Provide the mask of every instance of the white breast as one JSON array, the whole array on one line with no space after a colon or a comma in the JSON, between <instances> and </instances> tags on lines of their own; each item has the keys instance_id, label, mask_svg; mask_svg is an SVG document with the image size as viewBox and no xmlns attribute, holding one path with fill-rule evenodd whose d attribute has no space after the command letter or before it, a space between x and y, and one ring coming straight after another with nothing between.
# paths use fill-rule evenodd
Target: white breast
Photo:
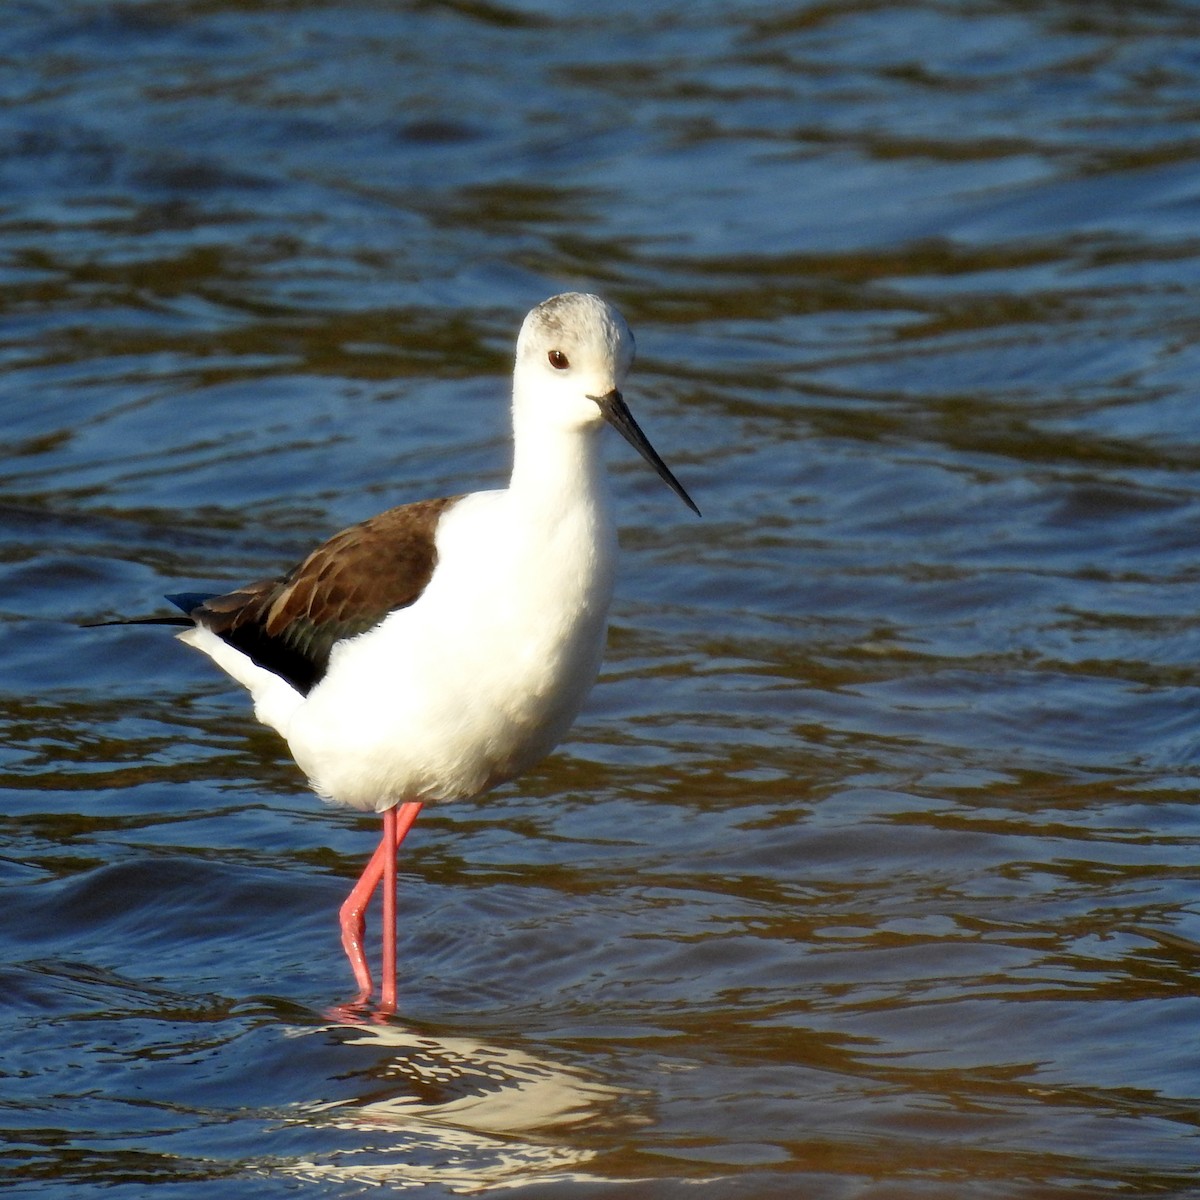
<instances>
[{"instance_id":1,"label":"white breast","mask_svg":"<svg viewBox=\"0 0 1200 1200\"><path fill-rule=\"evenodd\" d=\"M335 647L327 674L280 730L317 792L329 799L365 810L382 810L400 801L466 798L516 776L551 750L567 731L595 679L603 648L617 546L604 504L567 505L563 511L519 511L512 491L470 495L444 515L437 531L438 565L427 589L413 605L392 614L377 629Z\"/></svg>"}]
</instances>

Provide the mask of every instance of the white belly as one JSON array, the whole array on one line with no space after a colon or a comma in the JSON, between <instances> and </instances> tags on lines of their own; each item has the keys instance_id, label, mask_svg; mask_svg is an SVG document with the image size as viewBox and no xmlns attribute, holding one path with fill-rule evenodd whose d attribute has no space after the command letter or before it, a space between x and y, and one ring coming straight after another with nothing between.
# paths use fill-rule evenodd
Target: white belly
<instances>
[{"instance_id":1,"label":"white belly","mask_svg":"<svg viewBox=\"0 0 1200 1200\"><path fill-rule=\"evenodd\" d=\"M378 629L335 647L325 678L295 710L281 731L315 789L326 798L361 809L378 811L405 800L442 800L474 796L521 773L551 750L567 732L594 681L602 656L616 542L601 509L561 515L537 529L510 517L507 492L471 496L446 515L438 532L439 560L433 579L416 604L391 614Z\"/></svg>"}]
</instances>

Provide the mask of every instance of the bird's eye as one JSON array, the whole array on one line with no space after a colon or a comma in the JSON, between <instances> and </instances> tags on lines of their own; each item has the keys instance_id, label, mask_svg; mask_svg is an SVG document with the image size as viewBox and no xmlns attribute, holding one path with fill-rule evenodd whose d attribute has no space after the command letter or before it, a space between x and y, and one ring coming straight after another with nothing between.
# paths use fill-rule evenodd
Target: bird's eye
<instances>
[{"instance_id":1,"label":"bird's eye","mask_svg":"<svg viewBox=\"0 0 1200 1200\"><path fill-rule=\"evenodd\" d=\"M551 350L548 354L548 360L551 366L557 370L564 370L568 368L570 364L566 355L561 350Z\"/></svg>"}]
</instances>

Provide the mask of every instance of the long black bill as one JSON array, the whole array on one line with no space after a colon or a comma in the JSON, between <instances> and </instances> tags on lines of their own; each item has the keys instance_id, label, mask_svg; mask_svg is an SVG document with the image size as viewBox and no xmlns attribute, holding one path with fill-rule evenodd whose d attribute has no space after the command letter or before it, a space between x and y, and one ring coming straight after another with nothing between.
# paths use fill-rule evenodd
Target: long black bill
<instances>
[{"instance_id":1,"label":"long black bill","mask_svg":"<svg viewBox=\"0 0 1200 1200\"><path fill-rule=\"evenodd\" d=\"M614 429L623 436L653 468L671 489L697 516L701 515L699 509L652 446L627 407L620 392L615 389L601 396L589 396L599 407L603 416Z\"/></svg>"}]
</instances>

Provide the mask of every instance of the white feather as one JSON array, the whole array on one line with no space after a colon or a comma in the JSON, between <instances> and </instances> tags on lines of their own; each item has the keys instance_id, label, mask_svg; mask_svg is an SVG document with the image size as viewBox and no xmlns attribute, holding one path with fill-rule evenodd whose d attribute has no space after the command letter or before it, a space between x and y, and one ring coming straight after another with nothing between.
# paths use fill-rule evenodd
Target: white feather
<instances>
[{"instance_id":1,"label":"white feather","mask_svg":"<svg viewBox=\"0 0 1200 1200\"><path fill-rule=\"evenodd\" d=\"M316 791L325 798L363 810L382 810L401 802L471 797L521 773L553 748L568 730L594 681L602 654L617 546L600 455L601 408L594 399L620 388L633 357L632 337L620 315L594 296L571 296L533 310L521 331L514 377L514 469L508 489L470 494L443 513L436 532L437 566L422 596L368 632L335 645L324 678L305 696L203 627L179 635L251 691L258 719L281 733ZM546 357L552 349L568 353L571 367L557 371Z\"/></svg>"}]
</instances>

